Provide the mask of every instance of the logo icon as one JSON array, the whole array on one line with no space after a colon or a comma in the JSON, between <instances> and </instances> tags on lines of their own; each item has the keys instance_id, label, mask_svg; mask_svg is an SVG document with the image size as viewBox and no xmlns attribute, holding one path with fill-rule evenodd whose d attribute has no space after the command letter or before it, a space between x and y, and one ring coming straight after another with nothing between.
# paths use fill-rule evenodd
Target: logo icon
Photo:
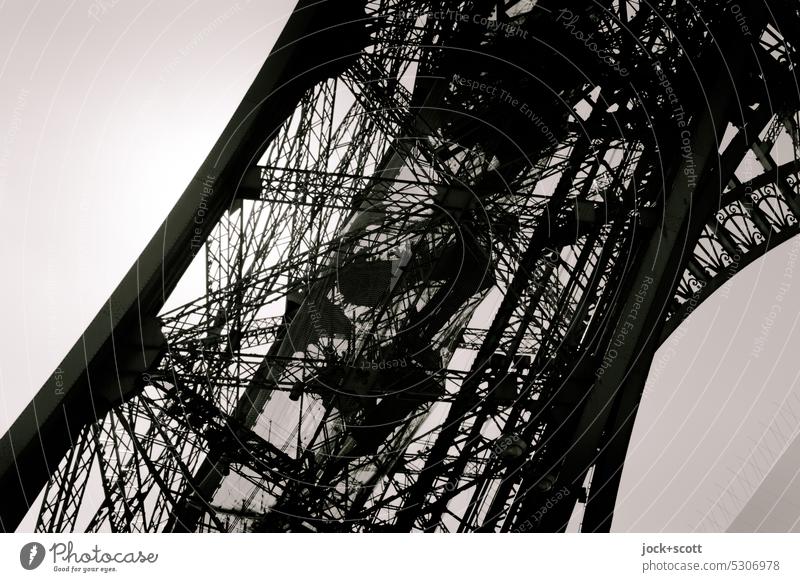
<instances>
[{"instance_id":1,"label":"logo icon","mask_svg":"<svg viewBox=\"0 0 800 582\"><path fill-rule=\"evenodd\" d=\"M23 546L20 552L20 562L23 568L27 570L32 570L41 565L45 557L45 549L43 545L37 542L30 542Z\"/></svg>"}]
</instances>

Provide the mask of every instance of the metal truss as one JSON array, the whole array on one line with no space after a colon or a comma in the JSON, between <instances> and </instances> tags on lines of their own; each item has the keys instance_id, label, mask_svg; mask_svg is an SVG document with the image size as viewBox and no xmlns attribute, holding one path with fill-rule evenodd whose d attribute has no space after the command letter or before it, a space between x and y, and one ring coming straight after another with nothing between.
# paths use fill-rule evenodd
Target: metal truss
<instances>
[{"instance_id":1,"label":"metal truss","mask_svg":"<svg viewBox=\"0 0 800 582\"><path fill-rule=\"evenodd\" d=\"M799 231L800 141L794 68L800 13L792 1L744 8L752 35L749 41L724 3L670 0L577 2L568 9L546 0L440 2L380 0L367 3L363 22L369 45L342 72L311 87L242 175L195 261L205 272L205 288L193 302L157 313L168 348L140 377L142 389L79 432L43 490L37 531L563 531L571 518L590 531L608 530L638 397L654 350L685 317L738 271ZM595 50L573 33L591 28ZM647 253L659 243L666 249L654 262Z\"/></svg>"}]
</instances>

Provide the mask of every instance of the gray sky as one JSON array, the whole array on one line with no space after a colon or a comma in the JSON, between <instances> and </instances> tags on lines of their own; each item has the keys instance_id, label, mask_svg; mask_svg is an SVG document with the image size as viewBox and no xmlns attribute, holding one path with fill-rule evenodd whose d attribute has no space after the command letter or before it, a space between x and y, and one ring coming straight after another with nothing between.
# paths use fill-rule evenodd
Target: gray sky
<instances>
[{"instance_id":1,"label":"gray sky","mask_svg":"<svg viewBox=\"0 0 800 582\"><path fill-rule=\"evenodd\" d=\"M800 239L794 239L775 249L765 258L749 266L709 300L700 306L657 352L637 421L622 483L614 527L618 531L725 531L795 433L800 419L798 380L800 365ZM780 507L800 500L800 492L796 488L777 500Z\"/></svg>"},{"instance_id":2,"label":"gray sky","mask_svg":"<svg viewBox=\"0 0 800 582\"><path fill-rule=\"evenodd\" d=\"M268 3L176 0L143 3L130 0L12 1L0 5L0 122L0 266L5 278L0 290L4 332L0 340L0 430L4 431L68 350L141 250L202 161L266 57L294 1L272 0ZM659 352L637 423L614 528L623 531L718 531L726 529L790 440L800 413L797 385L799 358L800 271L793 280L789 262L800 247L792 240L740 274L730 286L698 309ZM797 485L789 483L778 504L800 500Z\"/></svg>"},{"instance_id":3,"label":"gray sky","mask_svg":"<svg viewBox=\"0 0 800 582\"><path fill-rule=\"evenodd\" d=\"M272 0L268 3L176 0L143 3L126 0L37 1L13 0L0 6L0 71L0 264L5 279L0 294L5 331L0 352L0 426L4 431L70 347L133 262L204 159L266 57L295 0Z\"/></svg>"}]
</instances>

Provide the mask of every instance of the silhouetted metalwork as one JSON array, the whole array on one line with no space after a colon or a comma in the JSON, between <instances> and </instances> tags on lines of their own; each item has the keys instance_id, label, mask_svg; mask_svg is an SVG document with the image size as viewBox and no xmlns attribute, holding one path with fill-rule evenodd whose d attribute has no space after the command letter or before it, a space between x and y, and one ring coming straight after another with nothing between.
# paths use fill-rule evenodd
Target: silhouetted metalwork
<instances>
[{"instance_id":1,"label":"silhouetted metalwork","mask_svg":"<svg viewBox=\"0 0 800 582\"><path fill-rule=\"evenodd\" d=\"M654 352L673 329L716 289L754 259L798 233L800 161L795 70L800 15L796 2L638 1L557 2L377 0L316 6L303 1L230 125L170 219L89 330L60 368L63 398L54 398L53 379L25 414L2 442L1 484L4 528L13 529L44 486L38 510L38 531L564 531L571 518L585 531L608 531L638 402ZM162 307L197 252L207 275L198 299L169 311Z\"/></svg>"}]
</instances>

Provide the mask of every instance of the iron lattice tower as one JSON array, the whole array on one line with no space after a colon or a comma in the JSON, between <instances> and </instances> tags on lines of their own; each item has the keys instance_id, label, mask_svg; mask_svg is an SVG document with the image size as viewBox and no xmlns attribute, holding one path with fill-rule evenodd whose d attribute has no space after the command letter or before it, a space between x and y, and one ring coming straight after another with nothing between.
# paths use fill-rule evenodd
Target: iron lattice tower
<instances>
[{"instance_id":1,"label":"iron lattice tower","mask_svg":"<svg viewBox=\"0 0 800 582\"><path fill-rule=\"evenodd\" d=\"M13 530L32 505L39 531L564 531L572 515L585 531L608 531L625 454L650 363L658 346L692 310L746 265L797 233L800 214L797 55L800 9L794 0L760 2L598 0L561 5L553 1L342 0L320 4L302 1L233 119L162 228L54 375L0 443L1 529ZM205 288L195 300L174 309L163 305L192 264L205 269Z\"/></svg>"}]
</instances>

